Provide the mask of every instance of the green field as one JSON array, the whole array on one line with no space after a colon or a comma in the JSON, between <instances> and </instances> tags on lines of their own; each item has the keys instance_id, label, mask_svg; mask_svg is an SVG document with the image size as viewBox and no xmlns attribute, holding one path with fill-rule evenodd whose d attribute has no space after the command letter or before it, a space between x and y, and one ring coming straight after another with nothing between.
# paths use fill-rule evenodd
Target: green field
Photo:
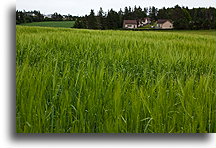
<instances>
[{"instance_id":1,"label":"green field","mask_svg":"<svg viewBox=\"0 0 216 148\"><path fill-rule=\"evenodd\" d=\"M171 32L175 33L186 34L190 35L188 34L195 35L199 35L208 36L212 36L216 37L216 30L177 30L179 31L173 30L169 30L171 31L167 31L169 32L173 33Z\"/></svg>"},{"instance_id":2,"label":"green field","mask_svg":"<svg viewBox=\"0 0 216 148\"><path fill-rule=\"evenodd\" d=\"M19 133L197 133L216 132L215 67L216 57L215 58L216 38L211 33L203 35L197 31L190 33L143 31L139 32L135 31L112 31L86 30L70 29L16 26L16 33L16 131Z\"/></svg>"},{"instance_id":3,"label":"green field","mask_svg":"<svg viewBox=\"0 0 216 148\"><path fill-rule=\"evenodd\" d=\"M26 23L20 25L27 26L34 26L49 27L55 27L68 28L72 28L74 25L75 21L49 21L45 22L40 22Z\"/></svg>"}]
</instances>

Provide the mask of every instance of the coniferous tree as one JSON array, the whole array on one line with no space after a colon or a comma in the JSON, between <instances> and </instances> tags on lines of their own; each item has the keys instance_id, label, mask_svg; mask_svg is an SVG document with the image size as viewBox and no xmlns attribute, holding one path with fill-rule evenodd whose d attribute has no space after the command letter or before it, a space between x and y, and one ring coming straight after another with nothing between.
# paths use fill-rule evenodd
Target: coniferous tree
<instances>
[{"instance_id":1,"label":"coniferous tree","mask_svg":"<svg viewBox=\"0 0 216 148\"><path fill-rule=\"evenodd\" d=\"M156 8L153 6L149 8L149 17L153 20L157 20L157 16L158 12L157 8Z\"/></svg>"},{"instance_id":2,"label":"coniferous tree","mask_svg":"<svg viewBox=\"0 0 216 148\"><path fill-rule=\"evenodd\" d=\"M125 7L124 12L124 17L122 18L126 19L124 20L129 19L129 11L127 7Z\"/></svg>"},{"instance_id":3,"label":"coniferous tree","mask_svg":"<svg viewBox=\"0 0 216 148\"><path fill-rule=\"evenodd\" d=\"M168 15L167 11L169 11L164 7L161 9L159 9L157 17L161 19L165 19L169 18Z\"/></svg>"},{"instance_id":4,"label":"coniferous tree","mask_svg":"<svg viewBox=\"0 0 216 148\"><path fill-rule=\"evenodd\" d=\"M108 29L117 29L118 27L119 25L120 27L119 21L119 17L117 12L116 12L112 9L109 11L108 12L107 19Z\"/></svg>"},{"instance_id":5,"label":"coniferous tree","mask_svg":"<svg viewBox=\"0 0 216 148\"><path fill-rule=\"evenodd\" d=\"M123 18L124 14L122 10L120 9L118 13L119 19L119 24L118 28L122 28L123 26Z\"/></svg>"},{"instance_id":6,"label":"coniferous tree","mask_svg":"<svg viewBox=\"0 0 216 148\"><path fill-rule=\"evenodd\" d=\"M97 22L94 11L92 8L90 14L87 18L87 28L92 29L97 29Z\"/></svg>"},{"instance_id":7,"label":"coniferous tree","mask_svg":"<svg viewBox=\"0 0 216 148\"><path fill-rule=\"evenodd\" d=\"M97 27L99 29L105 29L105 25L104 16L104 12L101 6L100 9L98 13Z\"/></svg>"},{"instance_id":8,"label":"coniferous tree","mask_svg":"<svg viewBox=\"0 0 216 148\"><path fill-rule=\"evenodd\" d=\"M147 17L148 13L148 8L146 6L143 11L144 15L146 15Z\"/></svg>"}]
</instances>

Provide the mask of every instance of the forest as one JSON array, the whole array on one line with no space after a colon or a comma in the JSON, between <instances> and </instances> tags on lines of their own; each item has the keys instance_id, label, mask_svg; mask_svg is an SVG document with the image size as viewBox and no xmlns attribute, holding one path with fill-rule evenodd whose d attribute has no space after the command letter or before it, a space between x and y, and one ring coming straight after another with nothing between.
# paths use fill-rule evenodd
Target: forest
<instances>
[{"instance_id":1,"label":"forest","mask_svg":"<svg viewBox=\"0 0 216 148\"><path fill-rule=\"evenodd\" d=\"M172 21L175 29L195 30L202 29L215 29L216 26L215 21L215 17L216 11L214 7L204 8L190 8L182 6L176 5L176 6L169 8L162 7L164 8L159 9L153 6L141 8L140 6L129 7L125 7L124 10L121 9L118 11L111 9L106 12L101 8L96 12L92 9L88 15L82 16L73 16L71 15L63 16L57 13L52 14L52 18L47 18L42 15L39 11L33 11L37 14L34 16L30 16L25 12L20 11L16 11L16 24L38 21L58 21L71 20L75 21L74 28L97 29L103 30L110 29L121 29L123 26L123 20L129 20L127 19L136 20L148 17L151 19L152 24L156 22L159 19L168 19Z\"/></svg>"},{"instance_id":2,"label":"forest","mask_svg":"<svg viewBox=\"0 0 216 148\"><path fill-rule=\"evenodd\" d=\"M30 23L35 22L53 21L74 21L79 17L77 16L73 16L69 14L67 15L62 15L56 12L50 15L52 16L49 18L45 15L43 14L41 14L41 12L36 10L32 11L24 11L26 10L22 11L16 10L16 24Z\"/></svg>"}]
</instances>

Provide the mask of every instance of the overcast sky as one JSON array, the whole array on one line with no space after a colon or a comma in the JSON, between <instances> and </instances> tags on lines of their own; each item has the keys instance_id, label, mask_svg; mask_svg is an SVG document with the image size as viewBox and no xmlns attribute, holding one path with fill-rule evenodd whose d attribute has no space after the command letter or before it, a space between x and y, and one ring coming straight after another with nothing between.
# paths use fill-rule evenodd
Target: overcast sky
<instances>
[{"instance_id":1,"label":"overcast sky","mask_svg":"<svg viewBox=\"0 0 216 148\"><path fill-rule=\"evenodd\" d=\"M96 14L100 7L102 7L104 11L108 11L107 10L112 8L117 11L121 8L124 9L125 6L129 6L134 7L135 5L137 6L141 6L141 8L152 6L154 6L157 8L168 7L172 7L178 4L178 5L183 6L188 6L189 8L196 7L216 7L216 3L215 0L17 0L16 3L16 9L19 10L27 10L25 11L34 10L38 10L43 14L51 14L55 12L62 14L66 14L77 15L81 16L82 15L89 14L90 10L94 9Z\"/></svg>"}]
</instances>

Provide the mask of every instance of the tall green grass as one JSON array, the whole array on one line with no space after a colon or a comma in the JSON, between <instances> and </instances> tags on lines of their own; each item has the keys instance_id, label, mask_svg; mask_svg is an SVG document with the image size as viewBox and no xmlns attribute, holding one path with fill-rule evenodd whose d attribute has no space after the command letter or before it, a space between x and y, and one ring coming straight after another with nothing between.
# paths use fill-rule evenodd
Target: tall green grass
<instances>
[{"instance_id":1,"label":"tall green grass","mask_svg":"<svg viewBox=\"0 0 216 148\"><path fill-rule=\"evenodd\" d=\"M216 132L216 111L215 88L215 52L216 38L213 36L193 35L189 35L181 33L157 32L110 31L44 28L40 27L30 27L16 26L16 129L18 133L195 133Z\"/></svg>"}]
</instances>

